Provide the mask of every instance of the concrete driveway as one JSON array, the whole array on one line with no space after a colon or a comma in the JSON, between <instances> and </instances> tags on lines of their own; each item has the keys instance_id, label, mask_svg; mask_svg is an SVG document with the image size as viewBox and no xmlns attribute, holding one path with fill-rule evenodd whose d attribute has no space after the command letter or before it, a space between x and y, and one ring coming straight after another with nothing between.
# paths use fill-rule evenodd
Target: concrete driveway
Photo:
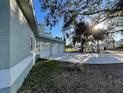
<instances>
[{"instance_id":1,"label":"concrete driveway","mask_svg":"<svg viewBox=\"0 0 124 93\"><path fill-rule=\"evenodd\" d=\"M52 60L56 60L66 62L78 63L93 64L105 64L118 63L122 63L123 62L123 58L109 54L92 54L88 53L90 54L75 53L66 53L62 56L57 57L53 57L49 58Z\"/></svg>"},{"instance_id":2,"label":"concrete driveway","mask_svg":"<svg viewBox=\"0 0 124 93\"><path fill-rule=\"evenodd\" d=\"M82 62L82 61L87 59L88 58L90 54L86 54L78 53L64 53L63 56L57 56L59 57L53 56L55 57L51 57L48 59L55 60L66 62L78 63Z\"/></svg>"},{"instance_id":3,"label":"concrete driveway","mask_svg":"<svg viewBox=\"0 0 124 93\"><path fill-rule=\"evenodd\" d=\"M105 64L118 63L122 63L123 62L123 58L121 57L116 56L109 54L92 54L92 56L85 62L83 63L92 64Z\"/></svg>"}]
</instances>

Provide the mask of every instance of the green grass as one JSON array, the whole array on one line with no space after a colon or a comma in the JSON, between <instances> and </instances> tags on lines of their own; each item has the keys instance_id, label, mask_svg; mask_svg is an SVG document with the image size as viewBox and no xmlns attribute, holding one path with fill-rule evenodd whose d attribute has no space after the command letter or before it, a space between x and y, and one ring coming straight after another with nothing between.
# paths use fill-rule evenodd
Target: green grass
<instances>
[{"instance_id":1,"label":"green grass","mask_svg":"<svg viewBox=\"0 0 124 93\"><path fill-rule=\"evenodd\" d=\"M52 61L48 60L38 59L36 63L25 80L23 85L22 86L18 91L18 93L27 93L31 91L36 91L37 89L40 85L40 83L43 83L47 81L52 74L56 72L56 73L61 71L61 68L59 64L61 64L59 62L51 60Z\"/></svg>"},{"instance_id":2,"label":"green grass","mask_svg":"<svg viewBox=\"0 0 124 93\"><path fill-rule=\"evenodd\" d=\"M113 64L105 65L83 64L78 64L66 62L62 62L51 60L38 59L36 63L26 78L22 86L18 91L17 93L122 93L123 87L123 65L121 64ZM114 90L114 92L110 91L113 90Z\"/></svg>"},{"instance_id":3,"label":"green grass","mask_svg":"<svg viewBox=\"0 0 124 93\"><path fill-rule=\"evenodd\" d=\"M66 48L65 51L68 52L78 52L80 51L74 48Z\"/></svg>"}]
</instances>

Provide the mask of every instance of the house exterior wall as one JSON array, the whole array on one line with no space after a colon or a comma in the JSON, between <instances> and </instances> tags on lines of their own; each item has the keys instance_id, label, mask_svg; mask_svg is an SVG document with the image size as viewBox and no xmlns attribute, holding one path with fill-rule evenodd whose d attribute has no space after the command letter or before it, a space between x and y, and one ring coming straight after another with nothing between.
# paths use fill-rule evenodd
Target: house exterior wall
<instances>
[{"instance_id":1,"label":"house exterior wall","mask_svg":"<svg viewBox=\"0 0 124 93\"><path fill-rule=\"evenodd\" d=\"M45 42L43 38L43 41L40 37L40 39L36 40L36 57L39 58L43 58L47 59L53 56L59 56L64 54L64 43L59 42L55 42L51 40L48 39L47 41L47 38Z\"/></svg>"},{"instance_id":2,"label":"house exterior wall","mask_svg":"<svg viewBox=\"0 0 124 93\"><path fill-rule=\"evenodd\" d=\"M55 56L59 54L59 50L58 52L59 49L58 44L53 44L52 52L52 56Z\"/></svg>"},{"instance_id":3,"label":"house exterior wall","mask_svg":"<svg viewBox=\"0 0 124 93\"><path fill-rule=\"evenodd\" d=\"M49 58L50 56L50 51L51 53L50 49L51 45L50 47L50 43L41 43L40 48L41 46L40 51L40 58Z\"/></svg>"},{"instance_id":4,"label":"house exterior wall","mask_svg":"<svg viewBox=\"0 0 124 93\"><path fill-rule=\"evenodd\" d=\"M60 56L64 54L64 43L51 43L53 42L47 43L43 43L43 41L40 45L40 58L48 58L54 56Z\"/></svg>"},{"instance_id":5,"label":"house exterior wall","mask_svg":"<svg viewBox=\"0 0 124 93\"><path fill-rule=\"evenodd\" d=\"M11 52L10 57L11 64L10 65L11 67L15 65L27 57L30 56L30 38L31 38L30 36L31 30L28 24L27 24L26 20L21 11L17 6L15 2L15 0L11 0L10 5L11 8L10 13L10 54Z\"/></svg>"},{"instance_id":6,"label":"house exterior wall","mask_svg":"<svg viewBox=\"0 0 124 93\"><path fill-rule=\"evenodd\" d=\"M60 56L64 54L64 44L59 44L59 51L58 49L59 53Z\"/></svg>"},{"instance_id":7,"label":"house exterior wall","mask_svg":"<svg viewBox=\"0 0 124 93\"><path fill-rule=\"evenodd\" d=\"M33 65L33 55L31 51L31 36L33 36L33 42L32 44L34 49L35 47L35 38L33 33L24 16L21 11L17 5L15 0L0 0L0 38L0 76L0 93L16 93L17 89L21 86L25 78L32 67Z\"/></svg>"},{"instance_id":8,"label":"house exterior wall","mask_svg":"<svg viewBox=\"0 0 124 93\"><path fill-rule=\"evenodd\" d=\"M10 27L9 20L10 20L9 5L9 0L0 0L0 70L4 69L9 68L10 64L10 30L9 32Z\"/></svg>"}]
</instances>

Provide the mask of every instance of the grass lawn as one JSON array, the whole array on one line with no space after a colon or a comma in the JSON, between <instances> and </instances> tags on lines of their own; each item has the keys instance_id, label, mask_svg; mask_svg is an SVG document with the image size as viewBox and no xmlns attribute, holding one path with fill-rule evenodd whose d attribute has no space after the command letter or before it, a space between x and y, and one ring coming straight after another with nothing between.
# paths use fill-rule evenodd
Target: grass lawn
<instances>
[{"instance_id":1,"label":"grass lawn","mask_svg":"<svg viewBox=\"0 0 124 93\"><path fill-rule=\"evenodd\" d=\"M24 83L17 93L123 93L123 68L122 70L123 66L122 64L99 65L95 65L77 64L64 62L52 61L48 60L44 60L38 59L35 65L28 75L24 82Z\"/></svg>"},{"instance_id":2,"label":"grass lawn","mask_svg":"<svg viewBox=\"0 0 124 93\"><path fill-rule=\"evenodd\" d=\"M66 48L65 51L67 52L71 52L71 53L75 52L79 52L80 51L74 48Z\"/></svg>"}]
</instances>

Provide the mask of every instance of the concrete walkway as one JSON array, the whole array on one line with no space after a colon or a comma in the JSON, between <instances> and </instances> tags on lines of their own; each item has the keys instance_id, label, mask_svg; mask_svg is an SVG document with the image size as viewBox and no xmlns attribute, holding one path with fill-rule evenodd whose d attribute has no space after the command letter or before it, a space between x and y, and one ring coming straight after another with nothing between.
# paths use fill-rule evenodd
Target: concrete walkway
<instances>
[{"instance_id":1,"label":"concrete walkway","mask_svg":"<svg viewBox=\"0 0 124 93\"><path fill-rule=\"evenodd\" d=\"M48 59L61 61L67 62L78 63L79 63L83 61L83 60L87 60L87 58L88 58L90 54L86 54L78 53L64 53L63 56L61 56L55 57L57 56L53 57L51 57Z\"/></svg>"},{"instance_id":2,"label":"concrete walkway","mask_svg":"<svg viewBox=\"0 0 124 93\"><path fill-rule=\"evenodd\" d=\"M52 60L56 60L66 62L78 63L93 64L105 64L118 63L122 63L123 62L123 58L120 58L120 57L109 54L89 54L75 53L66 53L62 56L57 57L53 57L49 58Z\"/></svg>"},{"instance_id":3,"label":"concrete walkway","mask_svg":"<svg viewBox=\"0 0 124 93\"><path fill-rule=\"evenodd\" d=\"M85 63L90 64L105 64L118 63L122 63L123 62L123 58L109 54L92 54L92 58L91 56Z\"/></svg>"}]
</instances>

